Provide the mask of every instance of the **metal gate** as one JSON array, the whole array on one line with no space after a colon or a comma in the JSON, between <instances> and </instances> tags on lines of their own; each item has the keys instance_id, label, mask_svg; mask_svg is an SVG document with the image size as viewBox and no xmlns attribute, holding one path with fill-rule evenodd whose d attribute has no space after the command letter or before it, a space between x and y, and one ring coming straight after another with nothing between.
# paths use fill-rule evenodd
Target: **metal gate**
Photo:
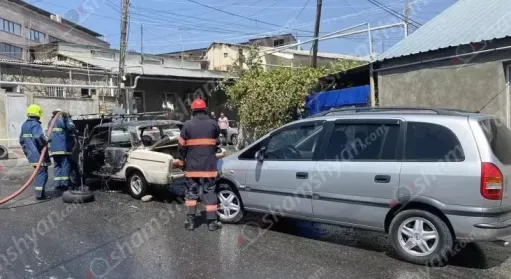
<instances>
[{"instance_id":1,"label":"metal gate","mask_svg":"<svg viewBox=\"0 0 511 279\"><path fill-rule=\"evenodd\" d=\"M6 124L7 126L6 128L9 140L8 141L8 147L19 147L19 138L21 131L21 127L26 119L26 109L27 99L24 94L7 94L7 100L5 103L6 107L5 107L7 118Z\"/></svg>"}]
</instances>

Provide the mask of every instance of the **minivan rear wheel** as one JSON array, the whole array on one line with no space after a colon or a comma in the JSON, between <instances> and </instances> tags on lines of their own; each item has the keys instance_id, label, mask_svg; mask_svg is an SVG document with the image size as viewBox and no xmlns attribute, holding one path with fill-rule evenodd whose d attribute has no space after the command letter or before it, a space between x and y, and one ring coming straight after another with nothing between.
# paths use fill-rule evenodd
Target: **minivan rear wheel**
<instances>
[{"instance_id":1,"label":"minivan rear wheel","mask_svg":"<svg viewBox=\"0 0 511 279\"><path fill-rule=\"evenodd\" d=\"M441 266L447 264L449 252L453 249L454 240L447 224L440 218L434 214L426 211L413 209L401 212L392 220L389 231L391 244L399 256L405 260L412 263L432 266L437 265Z\"/></svg>"}]
</instances>

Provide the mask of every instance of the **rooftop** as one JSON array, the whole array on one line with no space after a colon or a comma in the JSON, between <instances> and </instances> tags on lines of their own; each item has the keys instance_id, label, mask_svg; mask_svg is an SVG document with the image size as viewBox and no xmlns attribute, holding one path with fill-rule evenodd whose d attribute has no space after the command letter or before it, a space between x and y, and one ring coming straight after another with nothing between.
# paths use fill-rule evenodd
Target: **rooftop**
<instances>
[{"instance_id":1,"label":"rooftop","mask_svg":"<svg viewBox=\"0 0 511 279\"><path fill-rule=\"evenodd\" d=\"M379 61L421 53L478 42L509 37L511 34L511 0L463 0L457 2L434 18L409 36L378 57Z\"/></svg>"},{"instance_id":2,"label":"rooftop","mask_svg":"<svg viewBox=\"0 0 511 279\"><path fill-rule=\"evenodd\" d=\"M30 4L24 1L20 0L7 0L7 1L24 7L37 13L47 17L49 18L53 14L47 11ZM71 27L86 33L92 36L97 37L103 37L103 35L94 31L77 24L74 23L66 19L62 18L62 23L63 23L70 26ZM34 2L37 3L37 1Z\"/></svg>"}]
</instances>

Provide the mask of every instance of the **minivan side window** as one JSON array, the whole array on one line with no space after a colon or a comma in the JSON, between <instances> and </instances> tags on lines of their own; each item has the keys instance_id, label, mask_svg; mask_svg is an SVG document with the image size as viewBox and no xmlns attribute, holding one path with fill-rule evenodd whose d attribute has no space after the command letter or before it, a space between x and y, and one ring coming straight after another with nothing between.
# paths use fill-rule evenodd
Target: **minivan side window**
<instances>
[{"instance_id":1,"label":"minivan side window","mask_svg":"<svg viewBox=\"0 0 511 279\"><path fill-rule=\"evenodd\" d=\"M320 147L319 142L321 135L322 137L323 124L319 122L313 123L306 123L295 125L282 129L271 135L266 139L255 145L240 155L239 159L254 160L255 153L263 147L266 147L265 159L272 160L312 160L314 152Z\"/></svg>"},{"instance_id":2,"label":"minivan side window","mask_svg":"<svg viewBox=\"0 0 511 279\"><path fill-rule=\"evenodd\" d=\"M382 160L391 161L396 160L400 127L399 125L371 124L358 123L354 124L350 123L339 123L334 126L325 155L325 160L346 161L378 161Z\"/></svg>"},{"instance_id":3,"label":"minivan side window","mask_svg":"<svg viewBox=\"0 0 511 279\"><path fill-rule=\"evenodd\" d=\"M507 165L511 164L511 132L500 120L496 119L489 119L480 121L480 126L481 126L494 155L498 158L500 162Z\"/></svg>"},{"instance_id":4,"label":"minivan side window","mask_svg":"<svg viewBox=\"0 0 511 279\"><path fill-rule=\"evenodd\" d=\"M465 156L461 144L455 134L449 128L437 124L417 122L408 122L407 125L405 153L404 161L425 162L443 161L448 162L461 162L465 160Z\"/></svg>"}]
</instances>

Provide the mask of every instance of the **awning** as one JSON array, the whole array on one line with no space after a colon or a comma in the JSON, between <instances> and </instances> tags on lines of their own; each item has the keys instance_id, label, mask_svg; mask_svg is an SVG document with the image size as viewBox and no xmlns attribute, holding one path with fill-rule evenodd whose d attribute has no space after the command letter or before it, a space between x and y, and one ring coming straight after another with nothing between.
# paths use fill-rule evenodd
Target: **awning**
<instances>
[{"instance_id":1,"label":"awning","mask_svg":"<svg viewBox=\"0 0 511 279\"><path fill-rule=\"evenodd\" d=\"M321 92L311 95L306 98L306 103L305 107L309 112L310 115L313 115L329 109L347 106L367 106L369 99L370 88L367 84L366 86L360 86L342 89Z\"/></svg>"}]
</instances>

